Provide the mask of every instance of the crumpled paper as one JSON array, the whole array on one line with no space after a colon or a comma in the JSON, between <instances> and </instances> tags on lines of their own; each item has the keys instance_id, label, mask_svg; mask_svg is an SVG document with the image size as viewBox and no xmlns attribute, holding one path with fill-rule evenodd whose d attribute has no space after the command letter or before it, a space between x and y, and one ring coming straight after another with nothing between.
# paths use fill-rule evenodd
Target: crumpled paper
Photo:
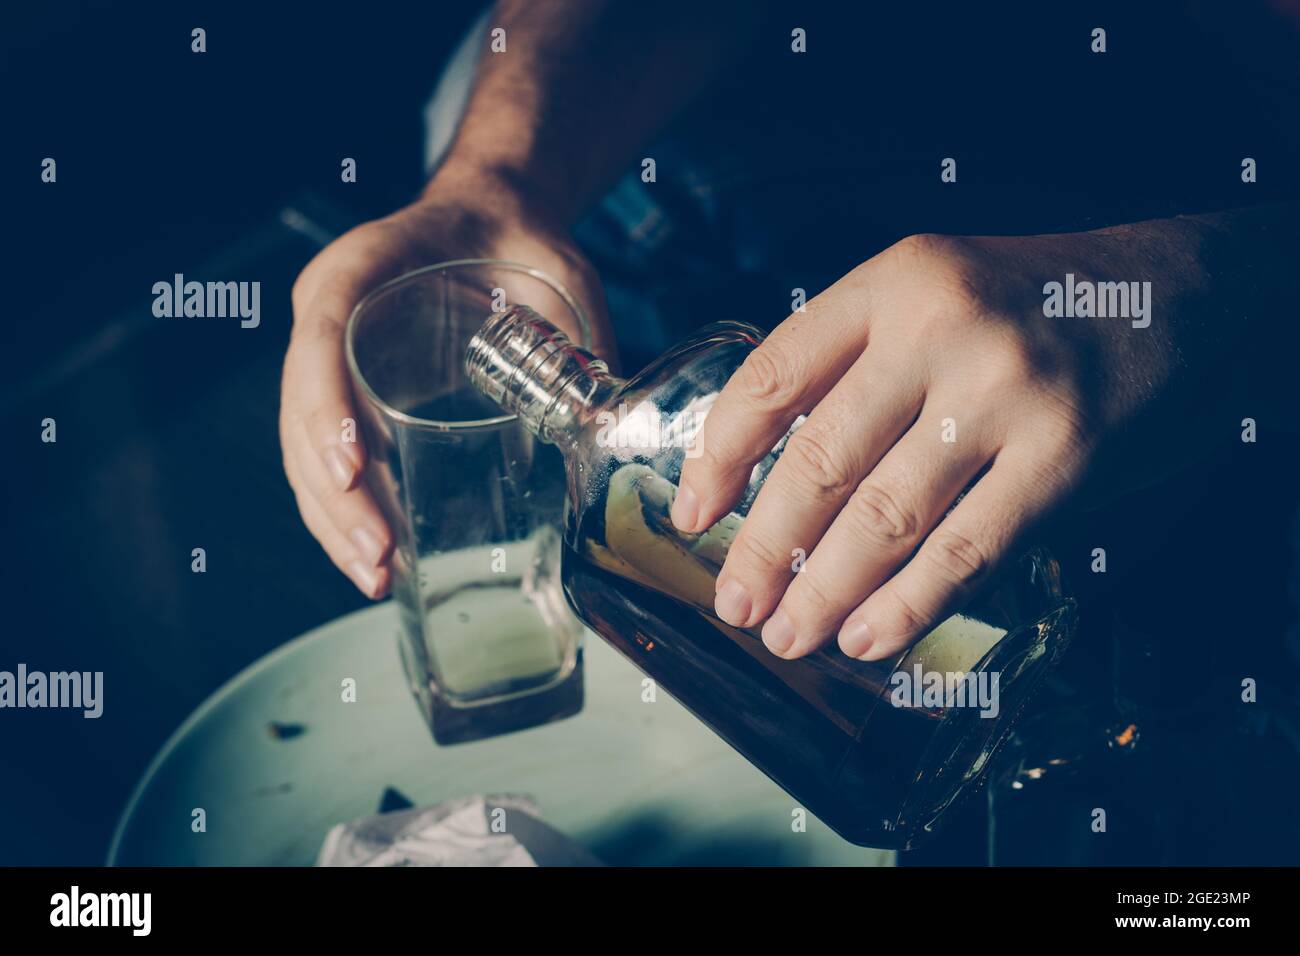
<instances>
[{"instance_id":1,"label":"crumpled paper","mask_svg":"<svg viewBox=\"0 0 1300 956\"><path fill-rule=\"evenodd\" d=\"M429 867L589 866L601 864L583 848L540 820L538 807L529 797L512 795L476 795L446 801L435 806L378 814L335 826L329 831L316 861L316 866Z\"/></svg>"}]
</instances>

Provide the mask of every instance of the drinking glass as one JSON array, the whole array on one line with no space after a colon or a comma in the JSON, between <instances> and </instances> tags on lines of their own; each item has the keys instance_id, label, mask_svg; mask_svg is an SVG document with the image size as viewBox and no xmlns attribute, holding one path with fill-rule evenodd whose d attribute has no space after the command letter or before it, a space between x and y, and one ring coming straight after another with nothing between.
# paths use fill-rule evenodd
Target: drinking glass
<instances>
[{"instance_id":1,"label":"drinking glass","mask_svg":"<svg viewBox=\"0 0 1300 956\"><path fill-rule=\"evenodd\" d=\"M581 626L566 604L560 579L564 469L555 449L536 440L518 421L481 396L465 377L463 362L469 340L490 314L520 303L569 319L588 344L591 332L586 315L567 290L538 269L496 260L457 260L419 269L375 289L356 306L346 328L346 349L368 461L365 480L394 533L393 596L401 612L401 658L414 695L439 745L465 742L525 728L576 714L582 707Z\"/></svg>"}]
</instances>

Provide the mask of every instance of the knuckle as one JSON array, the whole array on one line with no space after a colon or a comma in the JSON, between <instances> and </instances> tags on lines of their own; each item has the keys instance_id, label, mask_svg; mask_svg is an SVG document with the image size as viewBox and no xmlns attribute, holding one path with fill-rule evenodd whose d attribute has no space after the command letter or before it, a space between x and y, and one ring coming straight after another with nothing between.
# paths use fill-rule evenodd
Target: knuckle
<instances>
[{"instance_id":1,"label":"knuckle","mask_svg":"<svg viewBox=\"0 0 1300 956\"><path fill-rule=\"evenodd\" d=\"M948 237L930 233L918 233L906 236L897 242L894 247L900 254L917 257L929 257L942 254L945 250L945 243Z\"/></svg>"},{"instance_id":2,"label":"knuckle","mask_svg":"<svg viewBox=\"0 0 1300 956\"><path fill-rule=\"evenodd\" d=\"M697 492L704 491L701 495L702 499L711 493L715 486L726 480L738 466L738 455L731 450L725 447L725 442L715 438L707 431L702 434L698 444L699 456L693 459L688 459L683 466L683 481L689 476L691 484Z\"/></svg>"},{"instance_id":3,"label":"knuckle","mask_svg":"<svg viewBox=\"0 0 1300 956\"><path fill-rule=\"evenodd\" d=\"M917 535L920 523L912 510L900 504L899 498L877 481L869 478L863 481L850 499L846 511L858 530L873 543L893 548L911 543Z\"/></svg>"},{"instance_id":4,"label":"knuckle","mask_svg":"<svg viewBox=\"0 0 1300 956\"><path fill-rule=\"evenodd\" d=\"M915 280L909 287L917 296L915 301L919 309L911 323L928 335L935 325L946 327L969 321L972 313L979 311L984 296L972 265L974 261L967 240L961 237L930 234L916 234L905 238L891 247L892 264Z\"/></svg>"},{"instance_id":5,"label":"knuckle","mask_svg":"<svg viewBox=\"0 0 1300 956\"><path fill-rule=\"evenodd\" d=\"M775 546L766 533L756 527L753 522L747 522L742 525L742 530L728 556L729 560L734 556L738 567L748 570L767 571L777 568L787 568L791 561L783 550Z\"/></svg>"},{"instance_id":6,"label":"knuckle","mask_svg":"<svg viewBox=\"0 0 1300 956\"><path fill-rule=\"evenodd\" d=\"M347 320L338 321L328 310L320 308L319 297L308 308L295 310L295 317L291 330L290 347L299 350L294 360L305 363L319 362L315 357L317 350L325 347L342 351L344 328Z\"/></svg>"},{"instance_id":7,"label":"knuckle","mask_svg":"<svg viewBox=\"0 0 1300 956\"><path fill-rule=\"evenodd\" d=\"M795 620L806 626L816 626L833 617L834 602L819 581L815 574L800 574L782 603Z\"/></svg>"},{"instance_id":8,"label":"knuckle","mask_svg":"<svg viewBox=\"0 0 1300 956\"><path fill-rule=\"evenodd\" d=\"M338 276L331 279L321 285L317 293L318 302L326 307L319 310L316 320L319 329L324 335L342 346L342 337L350 315L360 298L353 286L351 276Z\"/></svg>"},{"instance_id":9,"label":"knuckle","mask_svg":"<svg viewBox=\"0 0 1300 956\"><path fill-rule=\"evenodd\" d=\"M930 627L932 622L899 594L896 588L889 588L882 592L888 602L885 614L890 623L887 632L902 636L924 634Z\"/></svg>"},{"instance_id":10,"label":"knuckle","mask_svg":"<svg viewBox=\"0 0 1300 956\"><path fill-rule=\"evenodd\" d=\"M988 351L980 364L990 370L997 384L1018 389L1038 381L1043 373L1047 360L1026 337L1013 332L1000 337Z\"/></svg>"},{"instance_id":11,"label":"knuckle","mask_svg":"<svg viewBox=\"0 0 1300 956\"><path fill-rule=\"evenodd\" d=\"M946 584L963 588L982 578L989 569L990 561L986 550L969 538L953 530L937 530L920 552L924 556L933 572Z\"/></svg>"},{"instance_id":12,"label":"knuckle","mask_svg":"<svg viewBox=\"0 0 1300 956\"><path fill-rule=\"evenodd\" d=\"M1038 497L1045 493L1050 497L1056 497L1064 494L1074 488L1079 482L1083 473L1082 457L1076 448L1072 447L1055 454L1046 454L1035 457L1029 467L1029 487Z\"/></svg>"},{"instance_id":13,"label":"knuckle","mask_svg":"<svg viewBox=\"0 0 1300 956\"><path fill-rule=\"evenodd\" d=\"M350 410L330 402L324 405L318 404L305 412L303 422L312 447L319 453L341 442L344 425L344 419L353 417Z\"/></svg>"},{"instance_id":14,"label":"knuckle","mask_svg":"<svg viewBox=\"0 0 1300 956\"><path fill-rule=\"evenodd\" d=\"M791 436L783 456L788 458L796 476L803 485L812 487L820 496L838 496L844 493L857 478L850 463L842 452L834 451L837 442L825 429L810 422L799 429Z\"/></svg>"},{"instance_id":15,"label":"knuckle","mask_svg":"<svg viewBox=\"0 0 1300 956\"><path fill-rule=\"evenodd\" d=\"M988 387L1001 401L1025 403L1027 399L1035 404L1045 403L1053 407L1052 412L1065 411L1069 401L1064 397L1074 391L1065 363L1055 347L1038 341L1021 329L997 318L986 326L992 330L991 334L972 356L974 366L985 370L980 384Z\"/></svg>"},{"instance_id":16,"label":"knuckle","mask_svg":"<svg viewBox=\"0 0 1300 956\"><path fill-rule=\"evenodd\" d=\"M1010 428L1009 433L1024 449L1032 449L1031 460L1042 464L1045 477L1063 479L1067 485L1081 474L1096 445L1098 431L1082 407L1082 402L1071 390L1058 388L1037 388L1030 392L1026 404L1032 406L1032 413Z\"/></svg>"},{"instance_id":17,"label":"knuckle","mask_svg":"<svg viewBox=\"0 0 1300 956\"><path fill-rule=\"evenodd\" d=\"M347 527L349 523L351 499L347 496L352 493L341 490L321 468L313 474L311 489L317 502L327 517L337 526Z\"/></svg>"},{"instance_id":18,"label":"knuckle","mask_svg":"<svg viewBox=\"0 0 1300 956\"><path fill-rule=\"evenodd\" d=\"M962 237L925 233L908 235L894 245L891 250L909 266L923 266L928 274L936 271L941 275L955 271L967 258L967 243Z\"/></svg>"},{"instance_id":19,"label":"knuckle","mask_svg":"<svg viewBox=\"0 0 1300 956\"><path fill-rule=\"evenodd\" d=\"M306 265L296 278L291 288L291 301L295 315L299 313L306 304L309 293L316 281L314 268L315 260Z\"/></svg>"},{"instance_id":20,"label":"knuckle","mask_svg":"<svg viewBox=\"0 0 1300 956\"><path fill-rule=\"evenodd\" d=\"M795 365L785 349L769 339L748 355L736 374L735 381L737 389L749 401L761 407L785 407L792 403L798 392L798 387L795 376Z\"/></svg>"},{"instance_id":21,"label":"knuckle","mask_svg":"<svg viewBox=\"0 0 1300 956\"><path fill-rule=\"evenodd\" d=\"M1094 431L1084 414L1079 411L1077 402L1059 395L1049 395L1042 404L1049 423L1048 427L1054 449L1065 451L1081 450L1089 446L1089 436Z\"/></svg>"}]
</instances>

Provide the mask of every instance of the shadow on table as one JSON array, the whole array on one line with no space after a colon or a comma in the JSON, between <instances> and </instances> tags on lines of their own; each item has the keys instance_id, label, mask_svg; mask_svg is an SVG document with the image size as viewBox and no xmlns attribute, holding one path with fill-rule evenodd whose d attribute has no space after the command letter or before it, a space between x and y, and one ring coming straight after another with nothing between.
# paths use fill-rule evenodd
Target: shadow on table
<instances>
[{"instance_id":1,"label":"shadow on table","mask_svg":"<svg viewBox=\"0 0 1300 956\"><path fill-rule=\"evenodd\" d=\"M800 865L807 862L796 841L764 837L742 839L722 837L706 841L683 842L680 829L666 814L644 814L594 840L585 841L588 848L599 860L611 866L648 864L670 866L781 866Z\"/></svg>"}]
</instances>

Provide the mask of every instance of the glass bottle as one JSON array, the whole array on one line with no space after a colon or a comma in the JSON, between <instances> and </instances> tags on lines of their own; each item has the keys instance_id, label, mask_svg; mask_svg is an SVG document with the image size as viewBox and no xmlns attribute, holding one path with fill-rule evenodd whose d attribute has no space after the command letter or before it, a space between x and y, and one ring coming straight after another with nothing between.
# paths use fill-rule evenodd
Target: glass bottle
<instances>
[{"instance_id":1,"label":"glass bottle","mask_svg":"<svg viewBox=\"0 0 1300 956\"><path fill-rule=\"evenodd\" d=\"M706 327L627 381L611 375L606 365L524 305L492 316L471 341L465 361L470 381L564 455L568 477L562 578L569 603L588 625L822 821L852 843L905 849L936 827L946 808L975 788L1031 692L1066 647L1074 625L1074 602L1063 596L1058 565L1042 550L1030 550L1010 565L969 605L891 661L863 662L844 655L834 643L796 661L780 659L765 648L757 629L735 629L713 615L715 580L737 530L799 420L756 468L736 509L700 535L676 531L668 514L682 465L712 404L731 375L762 340L762 332L743 323L723 322Z\"/></svg>"}]
</instances>

